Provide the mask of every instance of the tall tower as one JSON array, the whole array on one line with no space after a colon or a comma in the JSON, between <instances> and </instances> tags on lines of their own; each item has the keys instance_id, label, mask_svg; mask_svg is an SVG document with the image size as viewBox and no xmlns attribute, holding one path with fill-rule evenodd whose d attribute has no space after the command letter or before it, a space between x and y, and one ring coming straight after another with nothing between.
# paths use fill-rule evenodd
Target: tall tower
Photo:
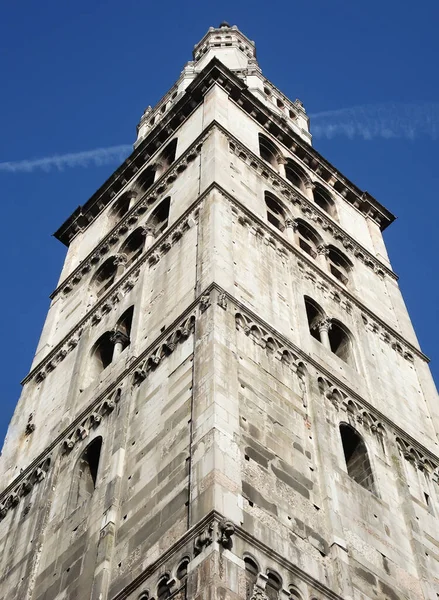
<instances>
[{"instance_id":1,"label":"tall tower","mask_svg":"<svg viewBox=\"0 0 439 600\"><path fill-rule=\"evenodd\" d=\"M9 428L1 459L0 534L0 598L11 600L163 600L168 598L198 600L437 600L439 593L438 401L427 360L419 347L382 239L382 232L395 218L369 194L361 191L312 147L308 118L300 100L292 102L261 74L253 43L235 27L224 23L207 31L172 89L141 117L133 153L86 203L69 217L55 235L69 249L31 369Z\"/></svg>"}]
</instances>

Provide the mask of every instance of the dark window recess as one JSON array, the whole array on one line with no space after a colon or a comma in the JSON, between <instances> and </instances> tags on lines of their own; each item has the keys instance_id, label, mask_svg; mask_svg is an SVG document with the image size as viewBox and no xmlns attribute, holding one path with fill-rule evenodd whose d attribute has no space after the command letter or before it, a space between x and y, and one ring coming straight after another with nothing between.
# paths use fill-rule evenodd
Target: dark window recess
<instances>
[{"instance_id":1,"label":"dark window recess","mask_svg":"<svg viewBox=\"0 0 439 600\"><path fill-rule=\"evenodd\" d=\"M96 295L99 297L112 285L114 281L116 276L117 268L116 262L114 257L111 257L105 261L97 271L94 276L92 280L92 285L96 291Z\"/></svg>"},{"instance_id":2,"label":"dark window recess","mask_svg":"<svg viewBox=\"0 0 439 600\"><path fill-rule=\"evenodd\" d=\"M157 588L157 600L165 600L171 596L171 588L170 581L168 576L164 576L159 580Z\"/></svg>"},{"instance_id":3,"label":"dark window recess","mask_svg":"<svg viewBox=\"0 0 439 600\"><path fill-rule=\"evenodd\" d=\"M275 144L268 138L261 134L259 134L259 152L261 157L269 163L277 170L278 166L278 160L277 160L280 155L279 151Z\"/></svg>"},{"instance_id":4,"label":"dark window recess","mask_svg":"<svg viewBox=\"0 0 439 600\"><path fill-rule=\"evenodd\" d=\"M167 228L168 224L170 208L170 198L166 198L161 202L153 212L148 223L150 225L154 228L155 234L157 237L161 233Z\"/></svg>"},{"instance_id":5,"label":"dark window recess","mask_svg":"<svg viewBox=\"0 0 439 600\"><path fill-rule=\"evenodd\" d=\"M254 586L257 580L258 575L259 571L259 567L253 559L249 557L245 557L244 560L245 565L246 587L246 600L250 600L252 595Z\"/></svg>"},{"instance_id":6,"label":"dark window recess","mask_svg":"<svg viewBox=\"0 0 439 600\"><path fill-rule=\"evenodd\" d=\"M268 600L278 600L279 596L279 592L282 587L282 580L278 574L268 570L267 575L268 579L267 580L265 589Z\"/></svg>"},{"instance_id":7,"label":"dark window recess","mask_svg":"<svg viewBox=\"0 0 439 600\"><path fill-rule=\"evenodd\" d=\"M96 487L102 444L102 437L97 437L86 448L78 461L76 471L73 478L73 487L71 501L71 508L73 509L80 505L92 495Z\"/></svg>"},{"instance_id":8,"label":"dark window recess","mask_svg":"<svg viewBox=\"0 0 439 600\"><path fill-rule=\"evenodd\" d=\"M350 336L349 335L340 324L333 320L331 327L328 333L329 337L331 351L346 363L351 364L352 360L352 353Z\"/></svg>"},{"instance_id":9,"label":"dark window recess","mask_svg":"<svg viewBox=\"0 0 439 600\"><path fill-rule=\"evenodd\" d=\"M305 305L308 323L310 335L320 342L321 340L319 329L316 324L323 318L323 313L320 308L314 301L307 297L305 297Z\"/></svg>"},{"instance_id":10,"label":"dark window recess","mask_svg":"<svg viewBox=\"0 0 439 600\"><path fill-rule=\"evenodd\" d=\"M282 231L285 229L285 213L282 207L276 199L269 193L265 193L265 200L267 211L267 220L277 228Z\"/></svg>"},{"instance_id":11,"label":"dark window recess","mask_svg":"<svg viewBox=\"0 0 439 600\"><path fill-rule=\"evenodd\" d=\"M121 247L120 252L127 256L127 262L125 268L136 260L142 252L145 244L145 239L142 228L138 228L127 238L125 242Z\"/></svg>"},{"instance_id":12,"label":"dark window recess","mask_svg":"<svg viewBox=\"0 0 439 600\"><path fill-rule=\"evenodd\" d=\"M354 428L347 424L340 424L340 433L342 441L347 470L350 477L360 485L371 492L375 494L375 487L373 474L366 447L364 441Z\"/></svg>"},{"instance_id":13,"label":"dark window recess","mask_svg":"<svg viewBox=\"0 0 439 600\"><path fill-rule=\"evenodd\" d=\"M328 192L317 187L313 193L314 202L324 211L330 215L334 217L335 215L335 205L333 200Z\"/></svg>"}]
</instances>

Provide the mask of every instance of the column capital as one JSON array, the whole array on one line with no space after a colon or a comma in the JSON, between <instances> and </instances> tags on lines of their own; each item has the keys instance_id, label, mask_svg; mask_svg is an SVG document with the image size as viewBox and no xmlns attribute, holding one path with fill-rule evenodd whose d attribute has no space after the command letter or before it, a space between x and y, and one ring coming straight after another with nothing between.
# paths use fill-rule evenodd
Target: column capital
<instances>
[{"instance_id":1,"label":"column capital","mask_svg":"<svg viewBox=\"0 0 439 600\"><path fill-rule=\"evenodd\" d=\"M289 219L285 219L285 227L293 229L293 231L296 231L298 227L298 224L296 219L291 219L287 218Z\"/></svg>"},{"instance_id":2,"label":"column capital","mask_svg":"<svg viewBox=\"0 0 439 600\"><path fill-rule=\"evenodd\" d=\"M318 254L323 255L328 255L329 253L329 248L324 244L320 244L316 249Z\"/></svg>"},{"instance_id":3,"label":"column capital","mask_svg":"<svg viewBox=\"0 0 439 600\"><path fill-rule=\"evenodd\" d=\"M326 317L324 317L315 322L312 327L314 329L318 329L320 333L321 332L323 331L328 332L332 327L332 322L330 318Z\"/></svg>"},{"instance_id":4,"label":"column capital","mask_svg":"<svg viewBox=\"0 0 439 600\"><path fill-rule=\"evenodd\" d=\"M110 339L114 344L120 343L124 346L128 345L128 344L130 340L128 336L121 331L120 330L116 330L112 332Z\"/></svg>"},{"instance_id":5,"label":"column capital","mask_svg":"<svg viewBox=\"0 0 439 600\"><path fill-rule=\"evenodd\" d=\"M142 228L141 233L144 237L151 236L155 236L155 229L152 225L148 225L148 224L143 227Z\"/></svg>"}]
</instances>

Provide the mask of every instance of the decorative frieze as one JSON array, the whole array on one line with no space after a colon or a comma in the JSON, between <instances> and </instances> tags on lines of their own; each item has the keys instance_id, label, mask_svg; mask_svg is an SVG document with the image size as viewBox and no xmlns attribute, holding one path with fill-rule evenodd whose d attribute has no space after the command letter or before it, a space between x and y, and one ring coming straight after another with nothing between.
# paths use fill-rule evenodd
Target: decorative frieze
<instances>
[{"instance_id":1,"label":"decorative frieze","mask_svg":"<svg viewBox=\"0 0 439 600\"><path fill-rule=\"evenodd\" d=\"M70 452L77 443L85 439L93 429L96 429L100 424L104 418L113 412L121 398L121 389L119 388L113 391L103 400L96 406L94 406L92 412L86 415L82 421L77 426L75 430L69 433L68 437L65 438L62 443L64 452L66 453Z\"/></svg>"},{"instance_id":2,"label":"decorative frieze","mask_svg":"<svg viewBox=\"0 0 439 600\"><path fill-rule=\"evenodd\" d=\"M254 343L260 346L275 358L285 364L289 366L291 370L301 378L305 377L306 369L305 364L298 355L285 345L285 343L270 332L254 319L242 311L235 312L235 318L236 328L241 330L252 339Z\"/></svg>"},{"instance_id":3,"label":"decorative frieze","mask_svg":"<svg viewBox=\"0 0 439 600\"><path fill-rule=\"evenodd\" d=\"M45 477L51 463L51 456L47 455L24 477L19 479L19 481L11 487L9 487L7 493L0 494L0 520L4 519L10 509L15 508L23 497L30 493L34 486L41 482Z\"/></svg>"},{"instance_id":4,"label":"decorative frieze","mask_svg":"<svg viewBox=\"0 0 439 600\"><path fill-rule=\"evenodd\" d=\"M167 337L165 341L161 343L144 357L141 362L137 365L132 378L133 385L139 385L147 376L150 371L155 369L162 361L167 356L173 352L177 344L187 339L192 332L193 332L196 318L195 314L191 314L189 317L185 318L183 322Z\"/></svg>"},{"instance_id":5,"label":"decorative frieze","mask_svg":"<svg viewBox=\"0 0 439 600\"><path fill-rule=\"evenodd\" d=\"M269 164L251 152L235 138L223 131L229 142L229 150L267 181L279 195L289 202L299 207L302 213L307 219L316 223L344 247L346 251L357 258L381 277L388 275L396 280L396 275L352 238L322 211L299 191L290 184L287 179L282 178L271 168Z\"/></svg>"}]
</instances>

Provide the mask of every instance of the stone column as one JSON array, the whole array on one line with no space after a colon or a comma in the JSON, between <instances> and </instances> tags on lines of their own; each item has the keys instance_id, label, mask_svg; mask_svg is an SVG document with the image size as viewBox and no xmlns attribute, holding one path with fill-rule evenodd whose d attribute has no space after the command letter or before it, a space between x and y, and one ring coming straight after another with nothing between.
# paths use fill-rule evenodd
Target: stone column
<instances>
[{"instance_id":1,"label":"stone column","mask_svg":"<svg viewBox=\"0 0 439 600\"><path fill-rule=\"evenodd\" d=\"M129 344L129 338L123 332L119 331L114 331L111 337L111 340L114 344L113 354L112 361L115 361L122 352L124 348Z\"/></svg>"},{"instance_id":2,"label":"stone column","mask_svg":"<svg viewBox=\"0 0 439 600\"><path fill-rule=\"evenodd\" d=\"M131 190L130 190L126 193L126 197L130 200L129 205L129 209L131 209L134 205L139 197L139 193L137 190L133 189Z\"/></svg>"},{"instance_id":3,"label":"stone column","mask_svg":"<svg viewBox=\"0 0 439 600\"><path fill-rule=\"evenodd\" d=\"M326 270L327 268L327 258L326 258L329 253L329 250L326 245L322 244L317 247L318 260L321 267Z\"/></svg>"},{"instance_id":4,"label":"stone column","mask_svg":"<svg viewBox=\"0 0 439 600\"><path fill-rule=\"evenodd\" d=\"M147 225L143 227L142 234L145 238L144 249L144 251L146 251L153 245L155 236L155 229L151 225Z\"/></svg>"},{"instance_id":5,"label":"stone column","mask_svg":"<svg viewBox=\"0 0 439 600\"><path fill-rule=\"evenodd\" d=\"M116 276L116 278L120 276L123 272L125 268L125 265L127 261L127 256L124 254L119 254L115 256L115 263L117 267Z\"/></svg>"},{"instance_id":6,"label":"stone column","mask_svg":"<svg viewBox=\"0 0 439 600\"><path fill-rule=\"evenodd\" d=\"M293 244L295 243L295 233L297 230L297 224L296 220L292 219L286 219L285 222L286 236L289 242Z\"/></svg>"},{"instance_id":7,"label":"stone column","mask_svg":"<svg viewBox=\"0 0 439 600\"><path fill-rule=\"evenodd\" d=\"M277 158L278 168L278 172L281 177L285 178L286 176L285 168L286 160L283 156L278 156Z\"/></svg>"},{"instance_id":8,"label":"stone column","mask_svg":"<svg viewBox=\"0 0 439 600\"><path fill-rule=\"evenodd\" d=\"M312 201L314 201L313 192L314 188L315 190L315 184L309 179L305 181L306 194L308 198Z\"/></svg>"},{"instance_id":9,"label":"stone column","mask_svg":"<svg viewBox=\"0 0 439 600\"><path fill-rule=\"evenodd\" d=\"M320 338L321 342L327 349L331 350L330 342L329 337L329 333L328 333L332 326L331 319L325 317L320 320L316 323L314 327L317 328L320 334Z\"/></svg>"}]
</instances>

